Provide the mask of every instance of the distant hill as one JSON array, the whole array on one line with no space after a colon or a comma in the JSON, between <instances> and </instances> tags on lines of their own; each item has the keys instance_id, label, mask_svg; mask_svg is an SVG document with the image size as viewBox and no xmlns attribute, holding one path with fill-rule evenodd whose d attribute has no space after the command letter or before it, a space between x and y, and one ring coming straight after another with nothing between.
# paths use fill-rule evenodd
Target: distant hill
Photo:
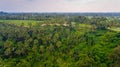
<instances>
[{"instance_id":1,"label":"distant hill","mask_svg":"<svg viewBox=\"0 0 120 67\"><path fill-rule=\"evenodd\" d=\"M41 20L45 18L50 19L49 17L54 17L52 18L57 17L55 18L62 17L68 17L68 15L70 19L70 17L81 16L87 16L100 17L120 17L120 13L119 12L117 13L112 12L114 13L110 12L112 13L54 13L56 12L50 13L29 13L25 12L27 13L21 12L22 13L17 13L13 12L15 13L5 12L1 11L0 14L0 19L3 20L39 20L43 21Z\"/></svg>"},{"instance_id":2,"label":"distant hill","mask_svg":"<svg viewBox=\"0 0 120 67\"><path fill-rule=\"evenodd\" d=\"M40 16L38 15L47 16L53 16L58 15L71 16L110 16L108 17L115 16L119 16L120 18L120 12L113 12L109 13L111 12L107 13L108 12L104 13L99 12L97 13L93 13L95 12L89 13L90 12L86 13L88 12L82 13L77 12L79 13L60 13L56 12L48 13L31 13L33 12L29 13L25 12L27 13L22 12L24 13L20 12L22 13L13 13L5 12L1 11L0 13L0 17L2 15L10 15L8 16L12 15L17 16L23 15L27 15L31 16L29 15L34 16Z\"/></svg>"},{"instance_id":3,"label":"distant hill","mask_svg":"<svg viewBox=\"0 0 120 67\"><path fill-rule=\"evenodd\" d=\"M0 11L0 15L2 15L9 14L7 12Z\"/></svg>"}]
</instances>

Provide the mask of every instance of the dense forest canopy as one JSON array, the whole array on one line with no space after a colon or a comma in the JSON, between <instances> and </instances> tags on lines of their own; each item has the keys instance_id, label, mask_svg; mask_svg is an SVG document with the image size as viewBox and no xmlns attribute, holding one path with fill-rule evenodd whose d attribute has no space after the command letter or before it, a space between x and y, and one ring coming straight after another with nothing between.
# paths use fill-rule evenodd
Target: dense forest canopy
<instances>
[{"instance_id":1,"label":"dense forest canopy","mask_svg":"<svg viewBox=\"0 0 120 67\"><path fill-rule=\"evenodd\" d=\"M8 13L0 12L0 67L120 67L120 13Z\"/></svg>"}]
</instances>

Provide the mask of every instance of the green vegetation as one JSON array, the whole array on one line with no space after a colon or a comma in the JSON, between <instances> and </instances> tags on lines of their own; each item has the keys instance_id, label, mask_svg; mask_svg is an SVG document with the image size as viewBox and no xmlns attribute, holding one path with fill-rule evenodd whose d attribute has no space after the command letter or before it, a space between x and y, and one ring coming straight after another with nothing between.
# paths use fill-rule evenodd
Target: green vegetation
<instances>
[{"instance_id":1,"label":"green vegetation","mask_svg":"<svg viewBox=\"0 0 120 67\"><path fill-rule=\"evenodd\" d=\"M113 31L120 32L120 28L118 27L113 27L111 28L107 28Z\"/></svg>"},{"instance_id":2,"label":"green vegetation","mask_svg":"<svg viewBox=\"0 0 120 67\"><path fill-rule=\"evenodd\" d=\"M40 22L42 23L43 21L38 21L32 20L0 20L0 22L2 22L12 24L19 26L24 25L24 27L28 27L30 23L33 27L34 26L38 23L40 24Z\"/></svg>"},{"instance_id":3,"label":"green vegetation","mask_svg":"<svg viewBox=\"0 0 120 67\"><path fill-rule=\"evenodd\" d=\"M58 15L57 17L49 16L49 20L48 17L43 18L45 19L40 20L34 19L36 20L18 20L14 19L10 20L1 19L0 22L0 67L120 67L120 29L117 28L120 26L120 20L113 17L111 18L101 17L97 17L77 16L72 16L68 18L61 16Z\"/></svg>"}]
</instances>

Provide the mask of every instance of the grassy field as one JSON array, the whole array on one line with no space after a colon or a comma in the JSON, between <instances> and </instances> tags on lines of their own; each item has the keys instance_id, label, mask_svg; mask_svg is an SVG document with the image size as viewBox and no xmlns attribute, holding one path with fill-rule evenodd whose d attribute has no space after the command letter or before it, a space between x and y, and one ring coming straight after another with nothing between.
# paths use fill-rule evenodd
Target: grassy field
<instances>
[{"instance_id":1,"label":"grassy field","mask_svg":"<svg viewBox=\"0 0 120 67\"><path fill-rule=\"evenodd\" d=\"M0 20L0 22L11 23L9 24L14 24L18 26L21 26L19 25L24 24L25 27L26 25L26 27L30 24L33 26L40 22L44 22L43 21L39 21L31 20Z\"/></svg>"},{"instance_id":2,"label":"grassy field","mask_svg":"<svg viewBox=\"0 0 120 67\"><path fill-rule=\"evenodd\" d=\"M120 27L111 27L113 28L108 28L108 29L113 31L120 32Z\"/></svg>"},{"instance_id":3,"label":"grassy field","mask_svg":"<svg viewBox=\"0 0 120 67\"><path fill-rule=\"evenodd\" d=\"M34 26L38 24L42 25L43 24L50 24L43 21L39 21L31 20L0 20L0 22L9 23L10 24L14 24L18 26L21 26L19 25L24 24L24 26L28 26L31 22L32 26ZM86 28L84 29L88 28L91 28L91 25L85 24L78 24L80 28L83 28L81 29ZM73 27L76 23L74 22L72 22ZM58 23L54 23L52 24L56 24Z\"/></svg>"}]
</instances>

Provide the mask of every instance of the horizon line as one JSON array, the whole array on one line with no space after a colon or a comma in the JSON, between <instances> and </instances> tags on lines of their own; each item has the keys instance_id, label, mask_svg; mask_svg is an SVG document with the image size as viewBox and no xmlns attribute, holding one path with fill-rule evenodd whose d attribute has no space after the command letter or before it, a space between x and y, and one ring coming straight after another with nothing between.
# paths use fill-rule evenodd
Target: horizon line
<instances>
[{"instance_id":1,"label":"horizon line","mask_svg":"<svg viewBox=\"0 0 120 67\"><path fill-rule=\"evenodd\" d=\"M45 12L47 11L43 12L41 12L35 11L37 12L31 11L20 11L22 12L16 11L15 12L13 11L14 12L8 11L0 11L1 12L7 13L120 13L120 11L118 12L114 11L116 12L111 11L111 12L110 11L106 12L108 11L102 12L104 11L98 12L94 11L96 12L92 11L94 12L88 12L90 11L86 12L88 11L84 12L56 12L58 11L54 12L55 11L51 12Z\"/></svg>"}]
</instances>

